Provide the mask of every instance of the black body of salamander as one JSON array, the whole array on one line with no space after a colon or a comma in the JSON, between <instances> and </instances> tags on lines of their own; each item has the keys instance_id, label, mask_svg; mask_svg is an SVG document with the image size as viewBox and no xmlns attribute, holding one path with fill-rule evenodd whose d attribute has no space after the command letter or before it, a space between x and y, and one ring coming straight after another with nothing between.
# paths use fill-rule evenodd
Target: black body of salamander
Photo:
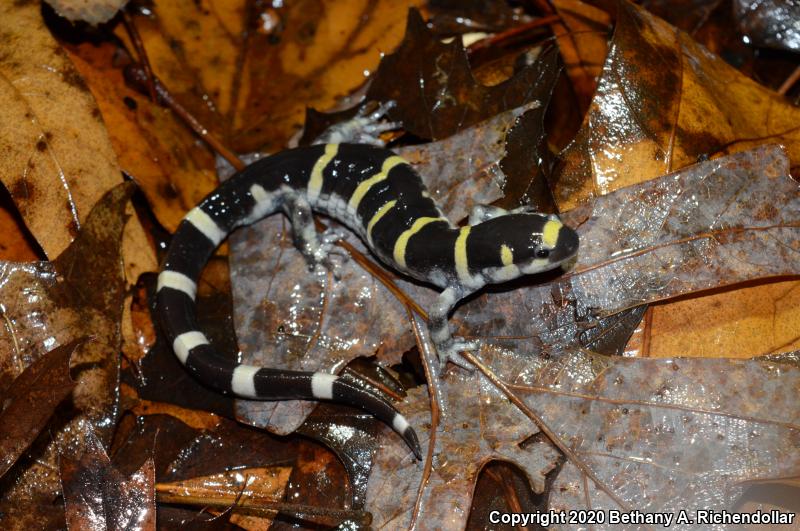
<instances>
[{"instance_id":1,"label":"black body of salamander","mask_svg":"<svg viewBox=\"0 0 800 531\"><path fill-rule=\"evenodd\" d=\"M474 344L451 337L447 318L458 301L489 283L500 283L528 274L553 269L577 254L578 235L555 217L521 210L508 211L492 207L475 207L466 227L455 227L443 215L410 165L389 150L364 144L327 144L288 150L255 162L221 185L185 216L174 236L158 280L158 309L160 320L178 358L201 381L221 391L247 398L272 400L293 399L332 400L362 407L393 427L419 457L420 451L416 435L404 417L383 397L356 382L332 374L288 371L240 364L217 353L199 329L195 315L196 280L213 252L232 230L282 210L291 220L295 244L311 265L328 265L327 255L336 238L335 232L316 233L311 210L318 211L342 222L356 232L379 259L392 268L444 290L429 314L429 329L442 364L451 361L465 365L458 352L475 348Z\"/></svg>"}]
</instances>

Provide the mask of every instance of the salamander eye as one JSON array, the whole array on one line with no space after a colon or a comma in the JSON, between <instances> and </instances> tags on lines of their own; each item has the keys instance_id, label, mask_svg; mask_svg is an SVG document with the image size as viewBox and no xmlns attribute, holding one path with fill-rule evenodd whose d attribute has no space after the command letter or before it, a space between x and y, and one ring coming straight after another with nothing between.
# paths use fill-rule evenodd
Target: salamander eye
<instances>
[{"instance_id":1,"label":"salamander eye","mask_svg":"<svg viewBox=\"0 0 800 531\"><path fill-rule=\"evenodd\" d=\"M546 249L540 249L536 251L536 257L542 259L548 258L550 251Z\"/></svg>"}]
</instances>

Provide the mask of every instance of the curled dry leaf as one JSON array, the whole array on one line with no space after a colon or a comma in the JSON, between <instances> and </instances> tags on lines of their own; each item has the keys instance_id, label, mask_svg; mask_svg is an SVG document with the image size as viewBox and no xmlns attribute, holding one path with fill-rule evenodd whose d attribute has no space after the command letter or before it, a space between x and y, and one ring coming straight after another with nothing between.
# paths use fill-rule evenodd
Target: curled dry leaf
<instances>
[{"instance_id":1,"label":"curled dry leaf","mask_svg":"<svg viewBox=\"0 0 800 531\"><path fill-rule=\"evenodd\" d=\"M73 395L74 410L67 410L37 452L37 459L18 462L15 467L16 481L4 487L0 499L0 509L9 525L25 526L28 519L43 518L43 510L60 491L60 483L56 474L59 452L81 452L86 442L83 438L87 431L97 431L103 440L108 441L116 423L120 338L119 328L126 285L122 266L121 251L123 228L127 219L125 213L133 188L132 184L122 184L109 191L88 216L77 238L54 262L24 263L0 262L0 276L4 280L0 289L0 299L4 302L5 326L0 337L0 376L5 383L19 376L21 367L29 365L53 348L90 334L95 340L77 347L70 361L78 384Z\"/></svg>"},{"instance_id":2,"label":"curled dry leaf","mask_svg":"<svg viewBox=\"0 0 800 531\"><path fill-rule=\"evenodd\" d=\"M81 77L44 25L38 3L3 3L0 7L0 19L4 20L2 46L4 59L0 64L0 99L2 111L0 122L0 147L4 151L0 161L0 177L7 188L32 234L50 258L59 255L77 235L92 208L108 190L121 182L121 174L99 110ZM155 269L155 258L140 224L134 217L126 242L126 267L132 282L141 272Z\"/></svg>"},{"instance_id":3,"label":"curled dry leaf","mask_svg":"<svg viewBox=\"0 0 800 531\"><path fill-rule=\"evenodd\" d=\"M306 263L291 242L283 216L275 215L253 226L238 231L231 236L231 273L237 335L246 362L258 365L299 370L320 370L337 371L354 358L379 353L384 363L397 363L404 351L413 346L405 309L375 277L351 260L337 267L338 282L327 274L309 274ZM500 163L505 154L505 134L527 107L522 107L499 115L440 142L399 150L419 171L432 194L443 207L445 214L455 220L465 216L473 204L493 201L502 195L505 179ZM299 409L296 402L264 402L239 400L237 404L238 413L246 422L260 426L269 425L279 433L289 433L298 427L316 404L308 401ZM425 306L434 299L434 291L403 281L399 281L404 290ZM356 236L345 230L349 241L363 253L368 253Z\"/></svg>"},{"instance_id":4,"label":"curled dry leaf","mask_svg":"<svg viewBox=\"0 0 800 531\"><path fill-rule=\"evenodd\" d=\"M155 470L152 458L146 460L136 472L127 479L115 469L97 437L90 430L84 437L88 444L77 457L62 456L59 465L63 489L65 510L68 528L94 531L104 531L110 529L140 529L146 531L156 529L155 483Z\"/></svg>"}]
</instances>

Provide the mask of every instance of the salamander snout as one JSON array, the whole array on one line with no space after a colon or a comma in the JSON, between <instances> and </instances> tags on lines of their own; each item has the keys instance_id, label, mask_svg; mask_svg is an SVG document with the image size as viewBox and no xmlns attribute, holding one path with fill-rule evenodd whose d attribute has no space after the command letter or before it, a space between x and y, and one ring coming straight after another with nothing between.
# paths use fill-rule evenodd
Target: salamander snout
<instances>
[{"instance_id":1,"label":"salamander snout","mask_svg":"<svg viewBox=\"0 0 800 531\"><path fill-rule=\"evenodd\" d=\"M559 264L570 259L577 253L579 245L579 238L577 232L566 225L560 224L555 244L550 251L548 257L548 261L553 264Z\"/></svg>"}]
</instances>

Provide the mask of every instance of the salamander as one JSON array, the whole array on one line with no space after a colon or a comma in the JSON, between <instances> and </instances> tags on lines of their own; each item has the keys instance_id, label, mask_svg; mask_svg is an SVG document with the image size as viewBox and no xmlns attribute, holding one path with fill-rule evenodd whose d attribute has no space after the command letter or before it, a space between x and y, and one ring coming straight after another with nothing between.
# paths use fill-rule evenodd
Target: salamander
<instances>
[{"instance_id":1,"label":"salamander","mask_svg":"<svg viewBox=\"0 0 800 531\"><path fill-rule=\"evenodd\" d=\"M490 283L502 283L525 275L553 269L574 257L578 248L578 233L561 223L557 216L535 213L523 208L510 211L481 205L471 212L468 225L457 227L445 217L410 164L387 149L368 144L329 144L290 149L257 161L230 178L186 214L171 240L157 284L158 317L179 361L202 382L218 390L251 399L279 400L290 399L331 400L361 407L394 428L419 458L420 449L416 434L405 418L384 397L353 380L327 373L287 371L242 364L218 353L198 327L195 312L196 283L204 266L217 247L235 229L282 210L291 221L294 244L311 266L331 267L327 254L340 234L331 230L317 234L311 210L330 216L352 229L384 264L421 282L432 284L443 291L429 313L429 331L443 367L448 360L467 367L459 352L477 348L475 343L452 337L447 319L457 302Z\"/></svg>"}]
</instances>

